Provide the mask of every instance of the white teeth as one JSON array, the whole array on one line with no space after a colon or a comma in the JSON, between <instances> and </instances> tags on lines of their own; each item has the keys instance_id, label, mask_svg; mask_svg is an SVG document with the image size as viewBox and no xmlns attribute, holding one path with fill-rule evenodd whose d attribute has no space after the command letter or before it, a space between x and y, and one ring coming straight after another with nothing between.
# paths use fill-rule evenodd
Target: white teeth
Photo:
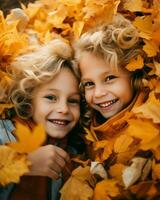
<instances>
[{"instance_id":1,"label":"white teeth","mask_svg":"<svg viewBox=\"0 0 160 200\"><path fill-rule=\"evenodd\" d=\"M50 120L51 122L59 125L66 125L67 123L67 121L63 120L64 121L60 120Z\"/></svg>"},{"instance_id":2,"label":"white teeth","mask_svg":"<svg viewBox=\"0 0 160 200\"><path fill-rule=\"evenodd\" d=\"M116 100L109 100L111 101L107 101L106 103L102 103L98 105L101 107L105 107L103 108L107 107L116 102Z\"/></svg>"}]
</instances>

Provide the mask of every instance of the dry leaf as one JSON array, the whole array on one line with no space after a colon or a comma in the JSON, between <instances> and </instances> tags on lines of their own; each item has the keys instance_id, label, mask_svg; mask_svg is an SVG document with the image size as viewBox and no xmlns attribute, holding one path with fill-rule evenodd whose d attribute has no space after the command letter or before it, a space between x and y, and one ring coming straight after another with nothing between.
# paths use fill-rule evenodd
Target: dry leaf
<instances>
[{"instance_id":1,"label":"dry leaf","mask_svg":"<svg viewBox=\"0 0 160 200\"><path fill-rule=\"evenodd\" d=\"M116 140L114 144L114 152L117 153L123 153L127 151L128 151L129 147L132 143L133 142L133 138L131 136L127 135L120 135Z\"/></svg>"},{"instance_id":2,"label":"dry leaf","mask_svg":"<svg viewBox=\"0 0 160 200\"><path fill-rule=\"evenodd\" d=\"M119 189L117 185L117 181L113 179L109 180L110 179L106 179L102 181L98 183L97 183L94 191L93 200L108 200L112 199L109 197L115 197L119 195L120 193Z\"/></svg>"},{"instance_id":3,"label":"dry leaf","mask_svg":"<svg viewBox=\"0 0 160 200\"><path fill-rule=\"evenodd\" d=\"M149 94L149 97L145 103L138 107L135 107L133 110L134 113L141 113L143 114L143 118L152 119L154 123L160 123L160 101L158 98L157 100L153 91Z\"/></svg>"},{"instance_id":4,"label":"dry leaf","mask_svg":"<svg viewBox=\"0 0 160 200\"><path fill-rule=\"evenodd\" d=\"M130 71L135 71L137 69L142 69L144 67L144 63L143 58L139 55L138 54L137 58L132 58L129 63L129 64L126 65L126 69L128 69Z\"/></svg>"},{"instance_id":5,"label":"dry leaf","mask_svg":"<svg viewBox=\"0 0 160 200\"><path fill-rule=\"evenodd\" d=\"M133 184L141 177L142 169L144 166L147 160L148 159L137 157L136 157L131 160L132 162L131 166L127 167L123 170L122 176L125 187L127 188Z\"/></svg>"},{"instance_id":6,"label":"dry leaf","mask_svg":"<svg viewBox=\"0 0 160 200\"><path fill-rule=\"evenodd\" d=\"M15 136L16 136L18 141L16 142L11 142L7 145L9 146L15 150L20 153L29 153L33 151L43 144L44 143L46 139L46 134L43 125L38 125L31 131L28 126L26 126L18 122L16 124L16 129Z\"/></svg>"},{"instance_id":7,"label":"dry leaf","mask_svg":"<svg viewBox=\"0 0 160 200\"><path fill-rule=\"evenodd\" d=\"M95 174L100 176L101 178L106 179L108 177L107 173L105 169L101 163L96 161L92 161L91 163L90 172L91 174Z\"/></svg>"},{"instance_id":8,"label":"dry leaf","mask_svg":"<svg viewBox=\"0 0 160 200\"><path fill-rule=\"evenodd\" d=\"M4 145L1 145L0 148L0 185L4 186L10 183L18 183L20 180L20 176L21 176L29 171L28 167L29 163L29 161L27 161L26 155L18 154L16 151L9 147Z\"/></svg>"},{"instance_id":9,"label":"dry leaf","mask_svg":"<svg viewBox=\"0 0 160 200\"><path fill-rule=\"evenodd\" d=\"M93 194L93 191L89 184L89 182L93 182L93 178L91 174L90 173L90 167L84 167L86 168L79 167L73 171L71 176L66 183L65 183L60 192L61 193L61 197L60 200L77 200L75 199L84 200L91 199Z\"/></svg>"}]
</instances>

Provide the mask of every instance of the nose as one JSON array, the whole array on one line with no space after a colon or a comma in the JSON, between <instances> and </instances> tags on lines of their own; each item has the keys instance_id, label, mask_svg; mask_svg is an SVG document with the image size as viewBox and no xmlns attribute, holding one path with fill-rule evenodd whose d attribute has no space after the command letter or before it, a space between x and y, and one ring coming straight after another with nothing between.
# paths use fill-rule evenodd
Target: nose
<instances>
[{"instance_id":1,"label":"nose","mask_svg":"<svg viewBox=\"0 0 160 200\"><path fill-rule=\"evenodd\" d=\"M97 85L95 88L94 92L94 96L95 98L99 98L105 96L107 93L106 87L105 89L103 85Z\"/></svg>"},{"instance_id":2,"label":"nose","mask_svg":"<svg viewBox=\"0 0 160 200\"><path fill-rule=\"evenodd\" d=\"M67 102L62 101L58 103L57 106L57 112L60 113L64 114L68 113L69 110Z\"/></svg>"}]
</instances>

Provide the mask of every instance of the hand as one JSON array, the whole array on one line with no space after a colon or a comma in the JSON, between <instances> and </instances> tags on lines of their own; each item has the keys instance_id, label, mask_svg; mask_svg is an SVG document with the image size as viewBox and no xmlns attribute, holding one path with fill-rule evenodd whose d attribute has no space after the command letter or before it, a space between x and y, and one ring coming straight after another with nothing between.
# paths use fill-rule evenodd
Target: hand
<instances>
[{"instance_id":1,"label":"hand","mask_svg":"<svg viewBox=\"0 0 160 200\"><path fill-rule=\"evenodd\" d=\"M28 158L31 162L30 171L26 174L28 175L43 176L47 176L54 179L58 179L60 175L60 174L66 165L69 160L69 156L63 149L53 145L45 145L47 146L43 146L32 152L28 155Z\"/></svg>"}]
</instances>

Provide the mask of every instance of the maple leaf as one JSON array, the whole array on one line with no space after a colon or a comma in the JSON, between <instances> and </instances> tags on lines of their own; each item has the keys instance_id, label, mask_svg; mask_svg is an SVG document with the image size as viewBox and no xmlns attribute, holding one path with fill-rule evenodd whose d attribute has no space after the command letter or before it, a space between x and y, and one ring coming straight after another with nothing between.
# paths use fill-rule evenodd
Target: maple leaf
<instances>
[{"instance_id":1,"label":"maple leaf","mask_svg":"<svg viewBox=\"0 0 160 200\"><path fill-rule=\"evenodd\" d=\"M90 173L90 167L84 167L86 168L78 167L73 171L71 176L68 180L64 185L60 192L61 193L61 197L60 200L77 200L75 199L84 200L91 199L93 194L93 191L91 187L90 188L90 184L94 183L93 177Z\"/></svg>"},{"instance_id":2,"label":"maple leaf","mask_svg":"<svg viewBox=\"0 0 160 200\"><path fill-rule=\"evenodd\" d=\"M102 181L96 184L96 185L93 196L93 200L108 200L112 199L109 197L115 197L119 195L120 193L119 189L117 185L117 181L113 179L109 179L111 180L107 179L106 181L106 179Z\"/></svg>"},{"instance_id":3,"label":"maple leaf","mask_svg":"<svg viewBox=\"0 0 160 200\"><path fill-rule=\"evenodd\" d=\"M143 47L143 49L146 53L148 56L148 57L152 57L156 56L159 51L159 49L157 45L155 45L157 44L152 41L150 41L144 40L145 44Z\"/></svg>"},{"instance_id":4,"label":"maple leaf","mask_svg":"<svg viewBox=\"0 0 160 200\"><path fill-rule=\"evenodd\" d=\"M4 186L12 182L13 183L18 183L20 180L20 176L24 175L23 174L28 172L29 170L28 168L29 162L26 157L26 155L20 154L19 155L16 151L9 147L5 145L1 145L0 148L0 185Z\"/></svg>"},{"instance_id":5,"label":"maple leaf","mask_svg":"<svg viewBox=\"0 0 160 200\"><path fill-rule=\"evenodd\" d=\"M43 125L37 125L33 130L33 132L26 126L18 122L16 123L16 127L15 136L16 136L18 141L16 142L12 142L8 143L8 147L9 146L15 150L20 153L29 153L33 151L43 144L46 138L46 134Z\"/></svg>"},{"instance_id":6,"label":"maple leaf","mask_svg":"<svg viewBox=\"0 0 160 200\"><path fill-rule=\"evenodd\" d=\"M126 65L126 69L128 69L130 71L135 71L137 69L142 69L144 65L144 63L143 58L139 55L138 54L137 58L132 58L129 63L129 64Z\"/></svg>"},{"instance_id":7,"label":"maple leaf","mask_svg":"<svg viewBox=\"0 0 160 200\"><path fill-rule=\"evenodd\" d=\"M148 40L150 40L152 38L153 28L152 20L151 16L144 16L146 17L142 16L144 17L136 17L134 21L134 25L140 30L139 36Z\"/></svg>"},{"instance_id":8,"label":"maple leaf","mask_svg":"<svg viewBox=\"0 0 160 200\"><path fill-rule=\"evenodd\" d=\"M141 144L147 143L149 142L159 134L159 129L158 129L152 124L151 124L149 120L145 119L137 119L139 120L134 119L130 119L129 121L128 119L129 126L125 131L125 133L130 135L131 136L141 140Z\"/></svg>"}]
</instances>

